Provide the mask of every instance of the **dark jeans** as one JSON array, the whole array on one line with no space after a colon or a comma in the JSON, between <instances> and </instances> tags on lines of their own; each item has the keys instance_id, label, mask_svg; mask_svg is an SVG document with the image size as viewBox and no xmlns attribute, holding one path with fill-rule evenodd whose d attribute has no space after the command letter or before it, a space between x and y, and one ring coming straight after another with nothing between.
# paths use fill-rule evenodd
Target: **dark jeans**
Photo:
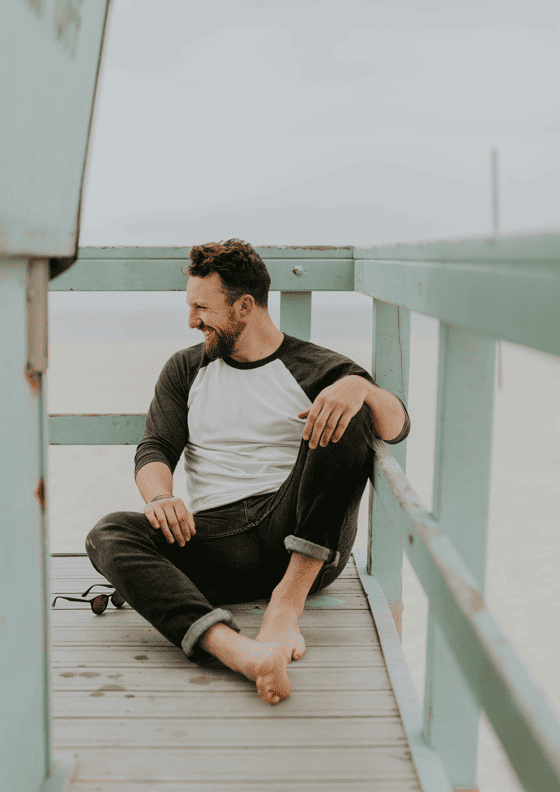
<instances>
[{"instance_id":1,"label":"dark jeans","mask_svg":"<svg viewBox=\"0 0 560 792\"><path fill-rule=\"evenodd\" d=\"M355 539L360 501L373 466L373 419L369 407L365 406L353 417L339 442L312 449L303 438L293 470L278 491L245 499L194 514L196 534L182 549L176 542L169 544L160 530L152 527L144 513L116 512L103 517L87 535L86 550L93 565L118 591L130 605L172 643L181 648L193 662L205 663L211 658L197 643L212 624L223 622L240 632L230 612L217 606L227 603L245 602L269 597L286 572L292 551L325 561L311 589L310 594L332 583L346 566Z\"/></svg>"}]
</instances>

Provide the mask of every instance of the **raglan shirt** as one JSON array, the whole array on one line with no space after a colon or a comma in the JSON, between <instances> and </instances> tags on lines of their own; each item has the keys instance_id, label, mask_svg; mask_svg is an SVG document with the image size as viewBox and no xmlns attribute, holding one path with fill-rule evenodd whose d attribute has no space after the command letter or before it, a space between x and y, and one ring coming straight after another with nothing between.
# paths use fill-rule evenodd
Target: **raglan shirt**
<instances>
[{"instance_id":1,"label":"raglan shirt","mask_svg":"<svg viewBox=\"0 0 560 792\"><path fill-rule=\"evenodd\" d=\"M176 352L165 364L158 379L147 417L145 432L135 454L135 477L143 465L157 461L166 464L173 474L182 453L187 477L187 509L193 514L253 496L277 491L288 476L297 458L306 420L298 418L298 413L308 409L323 389L347 375L359 375L373 383L371 375L349 358L320 346L284 334L284 338L278 349L266 358L249 362L241 362L228 358L212 360L207 356L204 343ZM409 434L410 419L403 403L406 420L400 435L389 442L398 443Z\"/></svg>"}]
</instances>

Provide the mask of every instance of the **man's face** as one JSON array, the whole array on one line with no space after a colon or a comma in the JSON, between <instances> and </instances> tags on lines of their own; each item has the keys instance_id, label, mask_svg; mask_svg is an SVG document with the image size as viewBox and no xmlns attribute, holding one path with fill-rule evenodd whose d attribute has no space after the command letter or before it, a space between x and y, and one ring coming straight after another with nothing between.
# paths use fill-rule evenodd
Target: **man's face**
<instances>
[{"instance_id":1,"label":"man's face","mask_svg":"<svg viewBox=\"0 0 560 792\"><path fill-rule=\"evenodd\" d=\"M218 273L213 273L205 278L191 276L187 284L186 293L186 298L189 309L189 327L201 330L205 334L206 354L213 360L231 356L239 336L245 327L245 323L239 320L234 306L228 305Z\"/></svg>"}]
</instances>

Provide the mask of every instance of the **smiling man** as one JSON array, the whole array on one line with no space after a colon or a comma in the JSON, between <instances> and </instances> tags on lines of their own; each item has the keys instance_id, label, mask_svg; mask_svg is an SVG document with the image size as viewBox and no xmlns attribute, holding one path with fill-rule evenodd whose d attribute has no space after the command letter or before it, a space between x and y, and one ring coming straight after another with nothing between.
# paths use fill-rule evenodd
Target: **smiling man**
<instances>
[{"instance_id":1,"label":"smiling man","mask_svg":"<svg viewBox=\"0 0 560 792\"><path fill-rule=\"evenodd\" d=\"M94 567L110 581L132 607L195 663L204 664L214 657L254 681L264 702L274 705L289 695L291 688L286 666L303 655L306 647L298 623L308 595L332 583L346 566L356 534L359 505L368 477L372 476L374 435L394 444L406 438L411 426L405 406L396 396L376 386L368 373L351 360L332 351L284 334L273 324L267 309L270 278L264 263L249 243L235 239L192 247L186 292L190 326L204 333L204 343L176 352L162 369L148 413L145 433L135 455L135 480L146 505L143 512L118 512L107 515L89 532L85 546ZM244 637L224 604L260 599L270 599L256 639ZM187 477L187 504L173 493L173 473L183 452Z\"/></svg>"}]
</instances>

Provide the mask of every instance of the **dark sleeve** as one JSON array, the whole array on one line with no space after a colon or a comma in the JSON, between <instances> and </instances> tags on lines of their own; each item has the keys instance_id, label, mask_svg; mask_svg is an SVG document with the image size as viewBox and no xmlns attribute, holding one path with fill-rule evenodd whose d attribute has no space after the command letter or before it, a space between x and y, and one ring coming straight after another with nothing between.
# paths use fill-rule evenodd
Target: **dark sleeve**
<instances>
[{"instance_id":1,"label":"dark sleeve","mask_svg":"<svg viewBox=\"0 0 560 792\"><path fill-rule=\"evenodd\" d=\"M309 342L302 341L293 337L288 337L289 344L281 359L305 392L312 403L322 390L342 378L351 375L361 376L371 383L376 384L371 375L364 369L352 360L341 354ZM385 442L392 444L399 443L408 436L410 429L410 420L406 407L398 396L405 415L405 422L402 430L396 438Z\"/></svg>"},{"instance_id":2,"label":"dark sleeve","mask_svg":"<svg viewBox=\"0 0 560 792\"><path fill-rule=\"evenodd\" d=\"M188 358L183 351L174 354L164 365L155 387L155 393L148 411L144 436L136 450L134 478L142 467L151 462L162 462L168 466L172 474L187 443L188 437L188 393L190 385Z\"/></svg>"}]
</instances>

